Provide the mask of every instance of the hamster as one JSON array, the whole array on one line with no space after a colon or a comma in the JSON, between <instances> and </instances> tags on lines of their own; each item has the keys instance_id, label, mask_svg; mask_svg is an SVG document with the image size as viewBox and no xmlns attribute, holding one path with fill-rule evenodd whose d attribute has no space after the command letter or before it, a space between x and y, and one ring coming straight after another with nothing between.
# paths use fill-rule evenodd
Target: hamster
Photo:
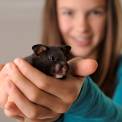
<instances>
[{"instance_id":1,"label":"hamster","mask_svg":"<svg viewBox=\"0 0 122 122\"><path fill-rule=\"evenodd\" d=\"M62 79L66 77L67 72L69 68L68 64L67 63L67 62L69 59L71 47L69 45L55 46L48 46L40 44L35 44L37 45L32 46L33 54L32 54L24 59L31 64L33 66L44 73L50 76L52 76L56 78Z\"/></svg>"}]
</instances>

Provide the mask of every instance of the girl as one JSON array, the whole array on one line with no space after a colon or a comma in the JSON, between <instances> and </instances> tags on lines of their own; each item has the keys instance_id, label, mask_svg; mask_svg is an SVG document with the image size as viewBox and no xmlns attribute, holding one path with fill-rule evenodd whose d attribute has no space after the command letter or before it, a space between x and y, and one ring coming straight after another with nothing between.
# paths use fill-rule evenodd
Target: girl
<instances>
[{"instance_id":1,"label":"girl","mask_svg":"<svg viewBox=\"0 0 122 122\"><path fill-rule=\"evenodd\" d=\"M53 45L69 44L72 47L71 54L72 57L81 57L72 61L71 59L70 65L72 66L73 74L80 76L85 76L91 74L90 76L83 79L78 79L80 78L70 76L65 82L59 82L59 80L51 78L39 72L31 66L26 62L21 59L17 59L12 62L7 64L2 68L1 73L1 85L4 80L5 87L7 86L3 96L7 93L13 102L5 100L3 107L5 111L6 115L14 117L30 118L29 122L30 121L45 121L49 122L53 121L62 122L105 122L122 122L122 94L121 96L122 88L122 59L120 55L121 44L120 31L121 25L120 21L121 17L120 5L119 0L53 0L46 0L44 11L44 21L43 34L42 40L44 44ZM95 59L98 63L98 67L96 71L95 70L96 65L93 62L93 60L88 60L87 58ZM88 61L88 67L86 62L84 61ZM50 85L50 80L53 80ZM34 95L30 93L36 93Z\"/></svg>"}]
</instances>

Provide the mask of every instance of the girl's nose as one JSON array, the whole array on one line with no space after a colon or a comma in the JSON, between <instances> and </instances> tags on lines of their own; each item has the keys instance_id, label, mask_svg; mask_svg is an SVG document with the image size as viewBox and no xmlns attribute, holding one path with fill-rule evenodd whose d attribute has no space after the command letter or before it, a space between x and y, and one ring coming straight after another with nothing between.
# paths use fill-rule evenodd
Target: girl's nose
<instances>
[{"instance_id":1,"label":"girl's nose","mask_svg":"<svg viewBox=\"0 0 122 122\"><path fill-rule=\"evenodd\" d=\"M80 16L76 18L75 21L75 28L77 32L81 33L85 33L89 31L90 29L90 27L88 19L86 16Z\"/></svg>"}]
</instances>

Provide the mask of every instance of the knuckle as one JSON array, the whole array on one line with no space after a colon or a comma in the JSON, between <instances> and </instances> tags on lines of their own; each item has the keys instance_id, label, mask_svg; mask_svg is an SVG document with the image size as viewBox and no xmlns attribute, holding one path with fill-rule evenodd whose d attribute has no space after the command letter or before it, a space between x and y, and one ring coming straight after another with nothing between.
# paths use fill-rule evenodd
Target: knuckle
<instances>
[{"instance_id":1,"label":"knuckle","mask_svg":"<svg viewBox=\"0 0 122 122\"><path fill-rule=\"evenodd\" d=\"M69 105L73 103L76 99L78 95L79 92L78 91L76 88L73 88L69 90L67 94L66 103Z\"/></svg>"},{"instance_id":2,"label":"knuckle","mask_svg":"<svg viewBox=\"0 0 122 122\"><path fill-rule=\"evenodd\" d=\"M38 88L39 86L39 88L44 90L45 89L49 89L50 85L45 81L47 80L43 80L46 82L42 82L40 81Z\"/></svg>"},{"instance_id":3,"label":"knuckle","mask_svg":"<svg viewBox=\"0 0 122 122\"><path fill-rule=\"evenodd\" d=\"M43 90L46 90L51 88L52 86L51 80L53 80L51 78L44 74L43 75L43 76L39 78L38 83L38 87Z\"/></svg>"},{"instance_id":4,"label":"knuckle","mask_svg":"<svg viewBox=\"0 0 122 122\"><path fill-rule=\"evenodd\" d=\"M11 74L15 74L16 68L15 64L11 62L9 62L5 65L5 69L4 70L7 74L7 75Z\"/></svg>"},{"instance_id":5,"label":"knuckle","mask_svg":"<svg viewBox=\"0 0 122 122\"><path fill-rule=\"evenodd\" d=\"M38 116L38 112L37 108L35 108L31 111L30 112L27 116L29 119L36 119Z\"/></svg>"},{"instance_id":6,"label":"knuckle","mask_svg":"<svg viewBox=\"0 0 122 122\"><path fill-rule=\"evenodd\" d=\"M4 109L4 114L8 117L13 117L14 116L13 113L6 109Z\"/></svg>"},{"instance_id":7,"label":"knuckle","mask_svg":"<svg viewBox=\"0 0 122 122\"><path fill-rule=\"evenodd\" d=\"M15 64L11 62L8 62L6 65L6 67L10 69L14 69L15 68Z\"/></svg>"},{"instance_id":8,"label":"knuckle","mask_svg":"<svg viewBox=\"0 0 122 122\"><path fill-rule=\"evenodd\" d=\"M33 93L29 95L29 100L33 102L37 102L38 100L38 98L39 94L38 96L39 93L35 91L33 92L31 92Z\"/></svg>"},{"instance_id":9,"label":"knuckle","mask_svg":"<svg viewBox=\"0 0 122 122\"><path fill-rule=\"evenodd\" d=\"M68 109L69 107L66 103L65 105L61 105L56 108L56 113L65 113Z\"/></svg>"}]
</instances>

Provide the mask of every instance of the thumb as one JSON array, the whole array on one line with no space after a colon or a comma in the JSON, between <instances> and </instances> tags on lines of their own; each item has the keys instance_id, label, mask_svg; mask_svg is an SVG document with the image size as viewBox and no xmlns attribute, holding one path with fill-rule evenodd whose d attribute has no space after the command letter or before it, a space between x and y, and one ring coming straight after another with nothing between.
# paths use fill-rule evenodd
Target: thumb
<instances>
[{"instance_id":1,"label":"thumb","mask_svg":"<svg viewBox=\"0 0 122 122\"><path fill-rule=\"evenodd\" d=\"M93 74L96 70L98 66L97 62L93 59L88 58L90 59L83 59L79 57L75 57L77 58L74 58L69 61L68 60L69 67L70 65L70 70L73 75L82 76L87 76Z\"/></svg>"}]
</instances>

